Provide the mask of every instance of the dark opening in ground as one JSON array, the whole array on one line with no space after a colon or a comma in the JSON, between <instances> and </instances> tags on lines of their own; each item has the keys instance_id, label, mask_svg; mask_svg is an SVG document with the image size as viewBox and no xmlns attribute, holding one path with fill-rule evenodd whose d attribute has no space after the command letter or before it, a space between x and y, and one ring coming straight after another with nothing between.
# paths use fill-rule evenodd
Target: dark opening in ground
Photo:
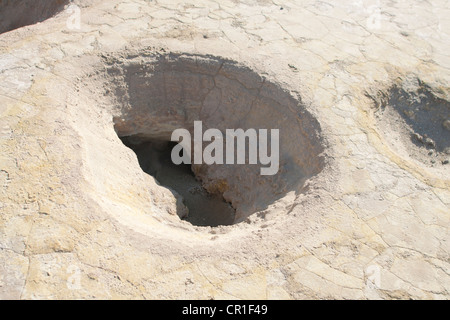
<instances>
[{"instance_id":1,"label":"dark opening in ground","mask_svg":"<svg viewBox=\"0 0 450 320\"><path fill-rule=\"evenodd\" d=\"M411 137L413 143L420 146L424 146L429 149L434 149L439 152L441 152L450 147L450 103L433 95L426 86L422 85L416 92L411 93L399 88L393 88L390 93L389 104L396 110L413 132Z\"/></svg>"},{"instance_id":2,"label":"dark opening in ground","mask_svg":"<svg viewBox=\"0 0 450 320\"><path fill-rule=\"evenodd\" d=\"M43 21L53 16L63 9L69 2L69 0L0 0L0 34L6 32Z\"/></svg>"},{"instance_id":3,"label":"dark opening in ground","mask_svg":"<svg viewBox=\"0 0 450 320\"><path fill-rule=\"evenodd\" d=\"M119 138L130 137L140 145L131 147L137 154L143 169L157 179L160 183L177 191L191 211L189 220L193 225L212 226L241 223L255 213L267 210L274 204L292 192L297 194L305 191L306 181L321 172L324 166L323 146L320 134L320 126L316 119L306 110L306 106L295 92L286 91L278 84L269 81L247 67L235 62L218 57L158 52L149 49L141 52L128 52L117 57L104 57L107 66L105 75L104 96L109 96L113 104L117 106L113 120L115 130ZM203 130L212 129L220 132L224 138L227 130L280 131L276 164L278 170L272 175L263 175L261 169L269 167L258 158L257 164L250 164L248 153L245 149L245 164L232 164L223 162L194 164L191 168L173 167L169 151L147 152L149 145L159 141L170 141L174 130L184 129L194 138L195 122L202 122ZM160 166L160 173L152 166L148 167L146 161L160 152L162 156L157 159L150 160ZM272 138L264 144L267 150L272 150ZM184 217L184 207L177 208L179 217Z\"/></svg>"},{"instance_id":4,"label":"dark opening in ground","mask_svg":"<svg viewBox=\"0 0 450 320\"><path fill-rule=\"evenodd\" d=\"M403 154L407 154L412 158L432 167L440 167L449 163L450 149L450 102L436 96L429 87L418 79L415 82L415 87L406 89L395 85L388 93L386 101L381 106L377 113L378 122L387 139L392 145L395 150Z\"/></svg>"},{"instance_id":5,"label":"dark opening in ground","mask_svg":"<svg viewBox=\"0 0 450 320\"><path fill-rule=\"evenodd\" d=\"M140 165L144 172L152 176L163 186L169 188L172 192L176 192L182 197L184 205L188 208L189 214L183 219L197 226L207 226L216 227L222 225L233 225L235 218L235 210L229 203L225 201L222 194L211 194L203 187L200 179L196 177L192 170L190 165L183 164L179 165L175 165L171 159L171 153L173 148L176 144L171 142L152 140L134 142L133 138L123 137L122 142L136 153Z\"/></svg>"}]
</instances>

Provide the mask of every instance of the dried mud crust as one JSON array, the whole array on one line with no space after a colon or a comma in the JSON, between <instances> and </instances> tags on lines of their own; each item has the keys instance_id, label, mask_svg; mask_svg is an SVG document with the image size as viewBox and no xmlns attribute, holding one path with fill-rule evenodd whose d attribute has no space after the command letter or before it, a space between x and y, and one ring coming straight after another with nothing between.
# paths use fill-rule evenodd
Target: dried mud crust
<instances>
[{"instance_id":1,"label":"dried mud crust","mask_svg":"<svg viewBox=\"0 0 450 320\"><path fill-rule=\"evenodd\" d=\"M437 168L442 168L449 165L450 155L450 102L444 99L438 97L424 84L418 81L418 87L411 91L400 86L395 86L391 88L375 114L379 126L385 138L396 152L403 156L407 156L424 164L430 167Z\"/></svg>"}]
</instances>

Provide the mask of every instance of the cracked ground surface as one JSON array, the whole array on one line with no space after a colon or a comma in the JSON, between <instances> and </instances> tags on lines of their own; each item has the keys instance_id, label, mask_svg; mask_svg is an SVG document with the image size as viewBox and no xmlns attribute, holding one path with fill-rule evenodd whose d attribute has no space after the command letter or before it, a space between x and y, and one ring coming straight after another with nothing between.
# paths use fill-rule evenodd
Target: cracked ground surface
<instances>
[{"instance_id":1,"label":"cracked ground surface","mask_svg":"<svg viewBox=\"0 0 450 320\"><path fill-rule=\"evenodd\" d=\"M330 1L116 1L80 0L47 21L0 34L0 299L133 299L301 299L305 298L364 299L448 299L450 287L449 234L450 212L450 185L448 164L426 165L408 154L408 139L397 139L378 123L375 114L392 88L402 88L406 92L419 92L425 83L428 93L443 101L450 101L450 2L446 1ZM220 56L244 64L266 79L300 95L304 106L319 121L325 146L325 169L307 182L306 193L290 192L266 210L237 225L217 228L198 228L178 219L173 195L141 171L136 156L122 145L114 129L115 102L106 97L99 76L108 57L120 57L125 54L174 53Z\"/></svg>"}]
</instances>

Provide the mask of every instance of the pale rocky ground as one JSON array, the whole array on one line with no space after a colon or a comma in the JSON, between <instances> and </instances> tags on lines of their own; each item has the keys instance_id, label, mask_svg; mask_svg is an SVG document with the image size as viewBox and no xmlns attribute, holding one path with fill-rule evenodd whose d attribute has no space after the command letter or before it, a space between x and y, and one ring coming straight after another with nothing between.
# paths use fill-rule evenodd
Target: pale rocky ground
<instances>
[{"instance_id":1,"label":"pale rocky ground","mask_svg":"<svg viewBox=\"0 0 450 320\"><path fill-rule=\"evenodd\" d=\"M40 23L0 34L0 299L300 299L309 298L358 299L448 299L450 288L449 234L450 212L450 171L445 162L445 150L439 150L439 162L431 165L415 155L414 148L395 125L386 125L377 115L393 85L412 91L425 84L429 92L443 101L450 101L450 1L243 1L79 1L54 17ZM113 117L118 111L103 94L101 78L105 59L124 56L124 52L169 52L216 56L237 61L285 89L299 94L305 107L320 123L325 163L323 170L309 180L303 193L288 192L267 210L231 227L197 228L177 218L175 197L142 171L134 153L122 144L114 129ZM448 123L442 118L444 134Z\"/></svg>"}]
</instances>

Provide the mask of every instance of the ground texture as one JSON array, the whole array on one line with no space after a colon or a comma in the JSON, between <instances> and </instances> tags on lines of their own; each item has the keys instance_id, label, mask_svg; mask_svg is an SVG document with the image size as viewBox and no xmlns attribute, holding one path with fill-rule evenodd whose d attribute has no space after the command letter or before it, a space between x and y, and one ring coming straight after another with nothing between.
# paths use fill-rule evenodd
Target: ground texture
<instances>
[{"instance_id":1,"label":"ground texture","mask_svg":"<svg viewBox=\"0 0 450 320\"><path fill-rule=\"evenodd\" d=\"M450 1L265 1L113 1L79 0L45 21L0 34L0 299L102 299L292 299L315 298L354 299L449 299L450 286L450 182L449 178L450 24ZM124 82L123 64L133 59L134 65L145 66L154 57L207 57L237 62L240 71L247 68L300 103L288 108L299 117L286 116L286 121L298 120L299 131L293 130L285 155L297 155L287 176L299 174L298 168L321 168L299 178L309 178L282 190L273 201L240 223L220 228L196 227L178 217L176 196L142 171L136 155L120 141L121 121L130 121L128 89L132 82ZM253 89L247 73L236 72L223 78L241 83L249 93L256 89L255 99L263 95L262 85ZM249 122L261 127L285 118L267 110ZM220 71L209 89L220 88ZM214 112L220 112L230 97L226 95ZM302 137L318 143L306 146ZM274 93L272 97L280 101L284 94ZM231 112L224 112L216 119L225 119ZM257 195L249 186L249 198ZM295 151L296 138L302 152ZM287 99L276 103L287 107Z\"/></svg>"}]
</instances>

